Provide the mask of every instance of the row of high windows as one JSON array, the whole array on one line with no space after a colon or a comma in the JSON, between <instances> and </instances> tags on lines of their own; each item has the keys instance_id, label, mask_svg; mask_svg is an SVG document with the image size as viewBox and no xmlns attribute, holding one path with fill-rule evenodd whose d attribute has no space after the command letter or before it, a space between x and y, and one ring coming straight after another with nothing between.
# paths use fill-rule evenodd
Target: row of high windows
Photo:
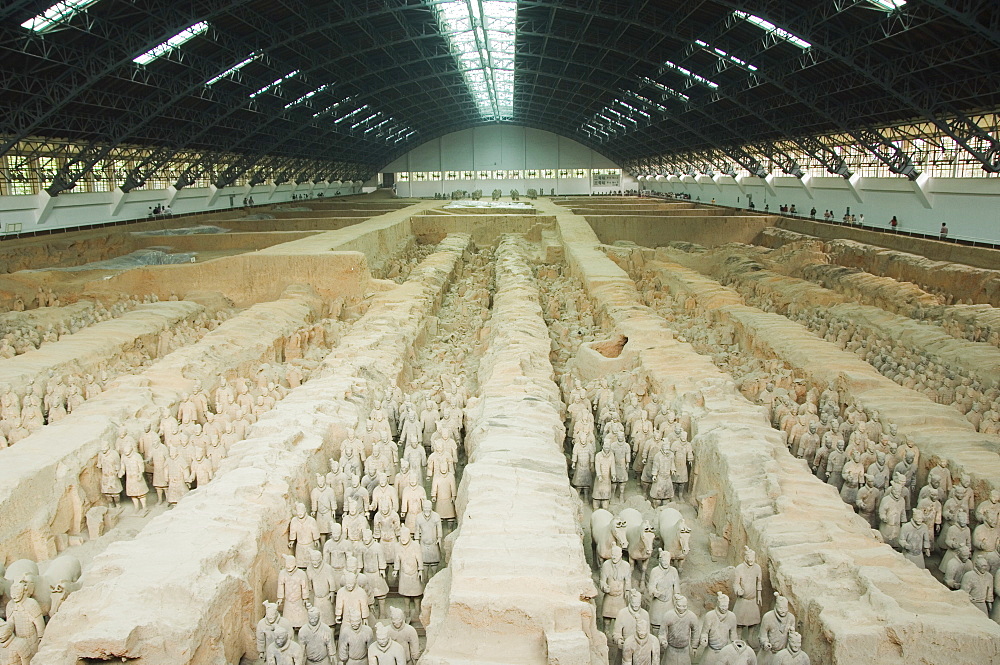
<instances>
[{"instance_id":1,"label":"row of high windows","mask_svg":"<svg viewBox=\"0 0 1000 665\"><path fill-rule=\"evenodd\" d=\"M895 146L909 157L917 171L932 177L965 178L996 177L1000 174L985 171L979 161L955 140L930 123L917 123L880 128L880 132ZM852 173L862 177L904 177L891 171L883 161L858 144L848 135L821 136L821 140L843 159ZM778 141L775 145L796 161L806 175L822 177L831 175L824 166L792 141ZM1000 116L989 113L975 117L975 122L981 130L995 140L1000 138ZM779 166L770 162L765 152L751 145L744 147L777 177L784 173ZM705 156L696 153L679 155L676 163L683 172L687 163L696 167L705 163ZM973 149L985 153L992 152L988 141L974 137L970 142ZM749 172L734 165L738 175L749 175ZM663 161L670 163L670 156L664 156Z\"/></svg>"},{"instance_id":2,"label":"row of high windows","mask_svg":"<svg viewBox=\"0 0 1000 665\"><path fill-rule=\"evenodd\" d=\"M443 171L419 172L399 172L395 174L397 182L414 182L472 180L566 179L585 179L592 176L621 176L621 169L532 169L530 170Z\"/></svg>"},{"instance_id":3,"label":"row of high windows","mask_svg":"<svg viewBox=\"0 0 1000 665\"><path fill-rule=\"evenodd\" d=\"M19 143L15 148L0 157L0 195L35 195L53 183L60 170L71 164L73 158L83 146L67 142L28 139ZM211 154L206 167L199 164L205 154L193 151L180 151L165 161L157 159L153 164L158 166L142 185L132 188L136 190L152 190L165 189L176 184L182 175L193 178L190 187L208 187L234 164L239 164L243 157L235 154ZM133 146L123 146L112 150L79 179L71 191L84 193L109 192L123 185L130 174L138 168L144 170L156 156L152 149ZM254 172L248 171L240 174L229 186L246 186ZM305 168L311 160L300 160Z\"/></svg>"}]
</instances>

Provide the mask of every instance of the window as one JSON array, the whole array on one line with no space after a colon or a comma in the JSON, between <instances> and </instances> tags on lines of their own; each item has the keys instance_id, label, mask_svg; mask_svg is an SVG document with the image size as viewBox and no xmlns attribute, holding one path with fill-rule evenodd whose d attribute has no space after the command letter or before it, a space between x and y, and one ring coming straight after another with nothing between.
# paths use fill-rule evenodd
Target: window
<instances>
[{"instance_id":1,"label":"window","mask_svg":"<svg viewBox=\"0 0 1000 665\"><path fill-rule=\"evenodd\" d=\"M733 15L750 23L758 27L777 38L784 40L804 50L811 48L811 44L787 31L764 19L755 15L739 10L735 10Z\"/></svg>"},{"instance_id":2,"label":"window","mask_svg":"<svg viewBox=\"0 0 1000 665\"><path fill-rule=\"evenodd\" d=\"M907 0L869 0L870 3L885 11L894 11L906 4Z\"/></svg>"},{"instance_id":3,"label":"window","mask_svg":"<svg viewBox=\"0 0 1000 665\"><path fill-rule=\"evenodd\" d=\"M397 182L409 182L410 178L410 172L401 172L395 174L395 178Z\"/></svg>"},{"instance_id":4,"label":"window","mask_svg":"<svg viewBox=\"0 0 1000 665\"><path fill-rule=\"evenodd\" d=\"M91 5L95 4L99 0L64 0L54 4L43 12L24 22L21 26L34 32L42 34L53 30L60 24L64 24Z\"/></svg>"},{"instance_id":5,"label":"window","mask_svg":"<svg viewBox=\"0 0 1000 665\"><path fill-rule=\"evenodd\" d=\"M114 187L113 181L108 173L109 165L107 161L101 159L94 167L91 174L92 181L89 186L89 190L93 192L106 192L111 191Z\"/></svg>"},{"instance_id":6,"label":"window","mask_svg":"<svg viewBox=\"0 0 1000 665\"><path fill-rule=\"evenodd\" d=\"M461 175L461 179L464 180L473 180L475 175L475 171L463 171Z\"/></svg>"},{"instance_id":7,"label":"window","mask_svg":"<svg viewBox=\"0 0 1000 665\"><path fill-rule=\"evenodd\" d=\"M592 185L595 187L621 187L621 169L594 169L592 172Z\"/></svg>"},{"instance_id":8,"label":"window","mask_svg":"<svg viewBox=\"0 0 1000 665\"><path fill-rule=\"evenodd\" d=\"M675 71L679 73L684 77L703 85L713 90L718 89L719 85L716 83L700 75L699 75L684 67L676 64L668 60L663 63L663 69L667 69Z\"/></svg>"},{"instance_id":9,"label":"window","mask_svg":"<svg viewBox=\"0 0 1000 665\"><path fill-rule=\"evenodd\" d=\"M458 172L454 171L446 171L444 175L444 180L449 181L459 180Z\"/></svg>"},{"instance_id":10,"label":"window","mask_svg":"<svg viewBox=\"0 0 1000 665\"><path fill-rule=\"evenodd\" d=\"M431 5L441 33L447 41L451 52L464 76L466 84L483 118L490 121L513 118L514 71L517 5L516 0L485 0L470 3L465 0L439 0Z\"/></svg>"},{"instance_id":11,"label":"window","mask_svg":"<svg viewBox=\"0 0 1000 665\"><path fill-rule=\"evenodd\" d=\"M477 180L488 180L493 179L492 172L488 171L477 171Z\"/></svg>"},{"instance_id":12,"label":"window","mask_svg":"<svg viewBox=\"0 0 1000 665\"><path fill-rule=\"evenodd\" d=\"M204 83L206 86L210 86L224 78L238 71L248 64L258 59L263 55L259 52L252 53L245 59Z\"/></svg>"},{"instance_id":13,"label":"window","mask_svg":"<svg viewBox=\"0 0 1000 665\"><path fill-rule=\"evenodd\" d=\"M303 102L320 93L332 87L332 84L325 84L301 96L297 99L285 105L284 108L288 109Z\"/></svg>"},{"instance_id":14,"label":"window","mask_svg":"<svg viewBox=\"0 0 1000 665\"><path fill-rule=\"evenodd\" d=\"M429 179L433 181L441 181L442 179L442 173L440 172L430 172L429 175Z\"/></svg>"},{"instance_id":15,"label":"window","mask_svg":"<svg viewBox=\"0 0 1000 665\"><path fill-rule=\"evenodd\" d=\"M573 171L573 177L579 179L588 178L588 169L577 169Z\"/></svg>"},{"instance_id":16,"label":"window","mask_svg":"<svg viewBox=\"0 0 1000 665\"><path fill-rule=\"evenodd\" d=\"M758 70L757 67L717 47L712 47L703 40L697 39L694 43L707 52L712 54L721 60L731 62L739 66L752 72Z\"/></svg>"},{"instance_id":17,"label":"window","mask_svg":"<svg viewBox=\"0 0 1000 665\"><path fill-rule=\"evenodd\" d=\"M285 75L264 86L248 96L252 99L271 90L285 81L300 74L300 70L294 70Z\"/></svg>"},{"instance_id":18,"label":"window","mask_svg":"<svg viewBox=\"0 0 1000 665\"><path fill-rule=\"evenodd\" d=\"M207 22L202 21L195 24L178 33L166 41L154 47L148 51L134 58L133 61L137 64L146 65L158 58L168 54L196 36L207 31L209 27Z\"/></svg>"},{"instance_id":19,"label":"window","mask_svg":"<svg viewBox=\"0 0 1000 665\"><path fill-rule=\"evenodd\" d=\"M546 169L541 171L542 176L540 177L549 179L557 177L555 170L550 169Z\"/></svg>"},{"instance_id":20,"label":"window","mask_svg":"<svg viewBox=\"0 0 1000 665\"><path fill-rule=\"evenodd\" d=\"M43 188L53 183L59 170L58 159L51 157L43 157L38 159L38 163L40 178L40 184Z\"/></svg>"},{"instance_id":21,"label":"window","mask_svg":"<svg viewBox=\"0 0 1000 665\"><path fill-rule=\"evenodd\" d=\"M35 180L33 176L31 167L33 160L27 160L10 155L5 157L8 163L6 186L6 194L14 196L21 195L31 195L36 193Z\"/></svg>"}]
</instances>

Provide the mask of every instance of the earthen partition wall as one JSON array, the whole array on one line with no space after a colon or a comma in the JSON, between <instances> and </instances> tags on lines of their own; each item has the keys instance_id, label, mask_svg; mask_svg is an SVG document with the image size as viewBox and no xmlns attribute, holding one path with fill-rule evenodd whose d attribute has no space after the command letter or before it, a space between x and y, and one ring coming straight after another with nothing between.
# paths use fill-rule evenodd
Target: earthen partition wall
<instances>
[{"instance_id":1,"label":"earthen partition wall","mask_svg":"<svg viewBox=\"0 0 1000 665\"><path fill-rule=\"evenodd\" d=\"M835 490L814 477L802 461L791 456L780 434L769 426L763 411L740 396L731 379L687 344L676 341L663 320L643 305L629 275L599 250L596 236L581 218L562 212L556 219L571 270L582 282L603 315L625 337L654 387L667 402L692 418L693 440L698 461L695 495L717 493L712 514L699 516L713 524L718 534L729 528L733 553L747 544L760 554L773 587L788 597L797 616L802 617L803 646L816 662L844 664L870 662L909 665L915 662L979 664L1000 657L1000 628L968 603L967 599L951 592L874 537L868 525L841 501Z\"/></svg>"}]
</instances>

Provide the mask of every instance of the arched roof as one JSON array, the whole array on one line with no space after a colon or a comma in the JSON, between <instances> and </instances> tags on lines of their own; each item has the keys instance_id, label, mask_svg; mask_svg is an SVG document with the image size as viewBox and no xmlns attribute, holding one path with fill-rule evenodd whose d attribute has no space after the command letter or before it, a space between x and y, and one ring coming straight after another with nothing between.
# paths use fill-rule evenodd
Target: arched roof
<instances>
[{"instance_id":1,"label":"arched roof","mask_svg":"<svg viewBox=\"0 0 1000 665\"><path fill-rule=\"evenodd\" d=\"M178 150L242 155L228 178L294 157L354 165L351 175L364 178L416 145L454 131L489 122L481 114L439 22L438 8L456 0L62 0L64 15L50 30L36 31L22 25L52 8L55 0L11 0L0 8L0 154L29 137L67 138L85 147L71 149L51 193L67 189L116 145L155 146L137 165L134 180L139 183ZM984 165L1000 168L997 143L968 117L1000 106L1000 15L994 0L813 0L805 3L782 0L516 0L512 113L503 120L568 136L620 163L636 165L665 154L696 151L718 155L754 172L761 163L740 145L792 139L836 172L837 156L809 137L834 132L850 136L907 175L906 157L874 128L897 122L930 121L982 158ZM204 30L180 47L147 64L136 64L135 58L185 29L204 24ZM459 0L473 11L488 12L492 0ZM777 148L769 158L780 164L785 158ZM374 113L373 119L355 128L351 124Z\"/></svg>"}]
</instances>

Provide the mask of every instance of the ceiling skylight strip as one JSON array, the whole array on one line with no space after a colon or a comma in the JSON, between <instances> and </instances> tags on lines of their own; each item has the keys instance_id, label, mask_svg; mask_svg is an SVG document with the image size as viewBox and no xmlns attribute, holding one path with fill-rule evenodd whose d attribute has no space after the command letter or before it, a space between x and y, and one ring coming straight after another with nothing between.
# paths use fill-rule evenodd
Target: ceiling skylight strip
<instances>
[{"instance_id":1,"label":"ceiling skylight strip","mask_svg":"<svg viewBox=\"0 0 1000 665\"><path fill-rule=\"evenodd\" d=\"M358 121L351 126L350 129L353 130L366 123L367 123L376 118L381 114L377 112L368 116L363 119Z\"/></svg>"},{"instance_id":2,"label":"ceiling skylight strip","mask_svg":"<svg viewBox=\"0 0 1000 665\"><path fill-rule=\"evenodd\" d=\"M893 11L900 8L906 4L907 0L869 0L870 3L885 11Z\"/></svg>"},{"instance_id":3,"label":"ceiling skylight strip","mask_svg":"<svg viewBox=\"0 0 1000 665\"><path fill-rule=\"evenodd\" d=\"M669 96L685 102L690 102L690 97L656 81L647 77L641 77L640 80L648 85L652 86Z\"/></svg>"},{"instance_id":4,"label":"ceiling skylight strip","mask_svg":"<svg viewBox=\"0 0 1000 665\"><path fill-rule=\"evenodd\" d=\"M517 0L440 0L432 5L440 31L447 41L451 52L482 117L487 120L507 120L513 118L514 72Z\"/></svg>"},{"instance_id":5,"label":"ceiling skylight strip","mask_svg":"<svg viewBox=\"0 0 1000 665\"><path fill-rule=\"evenodd\" d=\"M671 111L660 104L653 101L642 95L632 92L627 92L627 94L647 106L663 113L668 113Z\"/></svg>"},{"instance_id":6,"label":"ceiling skylight strip","mask_svg":"<svg viewBox=\"0 0 1000 665\"><path fill-rule=\"evenodd\" d=\"M668 60L664 62L662 67L668 69L673 70L681 74L690 80L694 81L707 87L713 90L720 88L718 84L704 77L697 74L686 68L676 64Z\"/></svg>"},{"instance_id":7,"label":"ceiling skylight strip","mask_svg":"<svg viewBox=\"0 0 1000 665\"><path fill-rule=\"evenodd\" d=\"M370 107L366 104L361 107L352 111L349 113L335 120L334 119L334 124L338 124L369 108Z\"/></svg>"},{"instance_id":8,"label":"ceiling skylight strip","mask_svg":"<svg viewBox=\"0 0 1000 665\"><path fill-rule=\"evenodd\" d=\"M294 70L261 88L248 96L252 99L271 90L285 81L299 74L301 70Z\"/></svg>"},{"instance_id":9,"label":"ceiling skylight strip","mask_svg":"<svg viewBox=\"0 0 1000 665\"><path fill-rule=\"evenodd\" d=\"M201 21L183 30L167 40L133 59L134 62L141 65L146 65L178 48L198 35L208 31L209 25L206 21Z\"/></svg>"},{"instance_id":10,"label":"ceiling skylight strip","mask_svg":"<svg viewBox=\"0 0 1000 665\"><path fill-rule=\"evenodd\" d=\"M700 39L695 41L695 44L699 46L706 51L714 55L721 60L731 62L739 66L752 72L758 71L757 67L737 57L732 55L721 49L712 46Z\"/></svg>"},{"instance_id":11,"label":"ceiling skylight strip","mask_svg":"<svg viewBox=\"0 0 1000 665\"><path fill-rule=\"evenodd\" d=\"M254 52L245 59L204 83L206 86L210 86L241 69L245 66L259 59L263 54L259 52Z\"/></svg>"},{"instance_id":12,"label":"ceiling skylight strip","mask_svg":"<svg viewBox=\"0 0 1000 665\"><path fill-rule=\"evenodd\" d=\"M616 103L620 104L623 107L635 113L637 113L643 116L647 119L651 118L650 114L627 103L621 100L616 100Z\"/></svg>"},{"instance_id":13,"label":"ceiling skylight strip","mask_svg":"<svg viewBox=\"0 0 1000 665\"><path fill-rule=\"evenodd\" d=\"M334 84L325 84L314 90L303 95L294 101L289 103L284 106L286 110L305 101L331 87Z\"/></svg>"},{"instance_id":14,"label":"ceiling skylight strip","mask_svg":"<svg viewBox=\"0 0 1000 665\"><path fill-rule=\"evenodd\" d=\"M52 30L61 24L67 23L75 16L99 0L64 0L54 4L41 13L22 23L21 26L36 33L43 34Z\"/></svg>"},{"instance_id":15,"label":"ceiling skylight strip","mask_svg":"<svg viewBox=\"0 0 1000 665\"><path fill-rule=\"evenodd\" d=\"M363 134L366 134L379 128L385 125L392 120L387 118L380 122L364 130Z\"/></svg>"},{"instance_id":16,"label":"ceiling skylight strip","mask_svg":"<svg viewBox=\"0 0 1000 665\"><path fill-rule=\"evenodd\" d=\"M734 16L744 20L762 29L778 38L788 42L804 50L811 48L810 43L779 27L767 20L757 16L740 10L733 11Z\"/></svg>"},{"instance_id":17,"label":"ceiling skylight strip","mask_svg":"<svg viewBox=\"0 0 1000 665\"><path fill-rule=\"evenodd\" d=\"M314 114L313 117L316 118L320 116L328 113L335 110L344 104L352 100L354 96L350 96L342 100L335 103Z\"/></svg>"}]
</instances>

